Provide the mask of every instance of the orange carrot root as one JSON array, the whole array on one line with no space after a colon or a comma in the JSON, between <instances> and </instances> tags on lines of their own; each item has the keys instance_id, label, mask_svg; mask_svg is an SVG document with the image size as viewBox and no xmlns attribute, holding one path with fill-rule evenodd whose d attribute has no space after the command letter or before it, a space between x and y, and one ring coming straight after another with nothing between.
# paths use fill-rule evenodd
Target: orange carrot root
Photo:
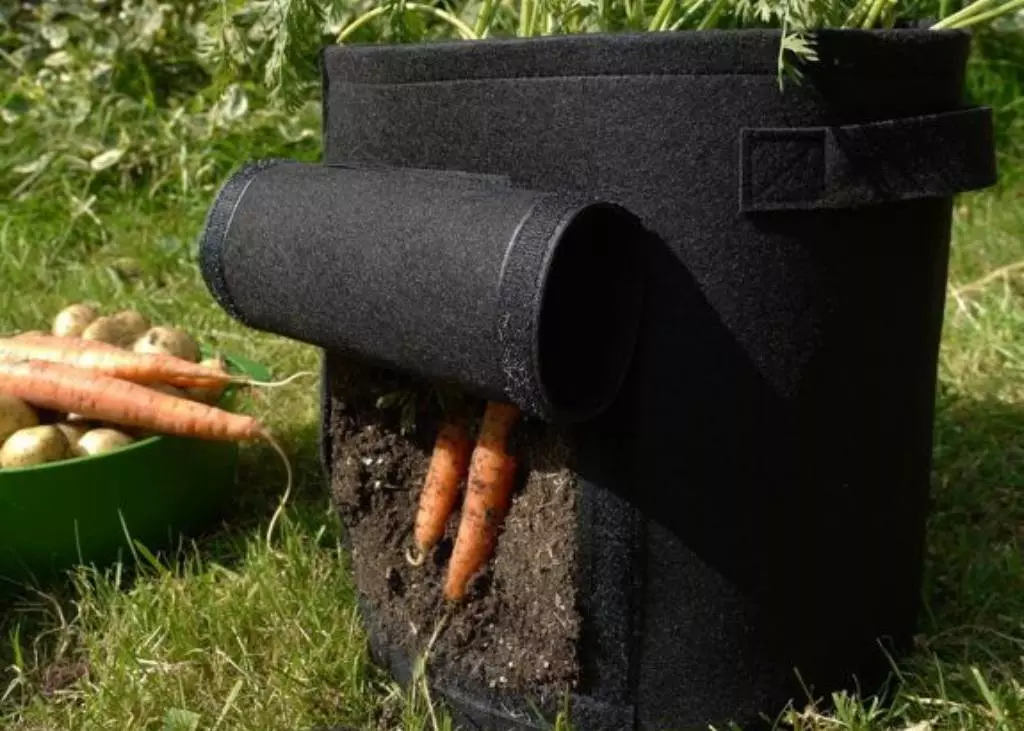
<instances>
[{"instance_id":1,"label":"orange carrot root","mask_svg":"<svg viewBox=\"0 0 1024 731\"><path fill-rule=\"evenodd\" d=\"M443 536L446 523L456 505L459 494L459 487L467 472L473 444L466 430L460 424L446 423L439 428L427 474L420 496L414 531L416 554L405 553L407 559L414 567L422 564L426 554Z\"/></svg>"},{"instance_id":2,"label":"orange carrot root","mask_svg":"<svg viewBox=\"0 0 1024 731\"><path fill-rule=\"evenodd\" d=\"M278 381L262 381L241 377L231 377L231 382L241 385L269 388L278 387L288 385L299 378L310 376L318 376L317 372L309 371L299 371L287 377Z\"/></svg>"},{"instance_id":3,"label":"orange carrot root","mask_svg":"<svg viewBox=\"0 0 1024 731\"><path fill-rule=\"evenodd\" d=\"M41 335L12 339L0 340L0 360L34 360L63 364L141 384L164 383L180 387L212 387L230 382L232 377L224 372L169 355L149 353L136 353L110 344L78 338Z\"/></svg>"},{"instance_id":4,"label":"orange carrot root","mask_svg":"<svg viewBox=\"0 0 1024 731\"><path fill-rule=\"evenodd\" d=\"M234 375L170 355L151 353L137 353L108 343L72 337L29 333L24 333L13 338L0 339L0 359L32 359L63 363L142 384L162 383L187 388L220 388L233 384L271 388L287 385L301 377L318 375L311 371L301 371L279 381L266 382Z\"/></svg>"},{"instance_id":5,"label":"orange carrot root","mask_svg":"<svg viewBox=\"0 0 1024 731\"><path fill-rule=\"evenodd\" d=\"M500 402L488 401L480 427L477 442L499 445L506 445L511 430L519 418L520 410L514 405Z\"/></svg>"},{"instance_id":6,"label":"orange carrot root","mask_svg":"<svg viewBox=\"0 0 1024 731\"><path fill-rule=\"evenodd\" d=\"M499 446L486 442L478 442L473 451L466 492L458 532L449 565L444 590L445 597L450 601L458 601L464 598L470 580L487 562L496 545L497 537L510 503L517 461Z\"/></svg>"},{"instance_id":7,"label":"orange carrot root","mask_svg":"<svg viewBox=\"0 0 1024 731\"><path fill-rule=\"evenodd\" d=\"M259 438L264 435L264 429L256 419L222 410L215 407L164 393L143 385L61 363L41 360L0 360L0 393L7 393L35 406L120 425L146 429L165 434L193 438L236 441Z\"/></svg>"}]
</instances>

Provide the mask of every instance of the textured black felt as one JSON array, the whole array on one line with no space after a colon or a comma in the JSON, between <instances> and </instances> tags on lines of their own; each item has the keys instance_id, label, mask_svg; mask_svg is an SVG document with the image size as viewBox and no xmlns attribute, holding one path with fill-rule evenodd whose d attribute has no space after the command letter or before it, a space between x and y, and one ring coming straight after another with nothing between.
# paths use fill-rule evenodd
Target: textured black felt
<instances>
[{"instance_id":1,"label":"textured black felt","mask_svg":"<svg viewBox=\"0 0 1024 731\"><path fill-rule=\"evenodd\" d=\"M960 32L904 31L830 31L818 34L819 63L805 70L806 84L780 92L776 77L779 34L773 31L715 31L329 48L324 53L324 135L327 159L500 174L529 189L585 191L636 211L667 245L650 249L644 321L631 371L617 401L599 420L577 428L582 507L578 534L586 565L580 580L584 620L582 696L634 714L636 729L687 728L778 713L789 699L806 701L795 667L817 698L837 687L875 689L889 668L877 640L899 651L911 638L917 611L930 465L932 416L953 194L995 182L989 110L968 107L961 98L969 35ZM394 645L378 633L376 647Z\"/></svg>"},{"instance_id":2,"label":"textured black felt","mask_svg":"<svg viewBox=\"0 0 1024 731\"><path fill-rule=\"evenodd\" d=\"M457 384L479 396L516 403L526 412L554 421L577 421L599 414L617 394L633 351L643 292L641 254L646 234L634 215L583 195L540 192L514 188L503 177L353 165L263 161L241 169L225 183L211 210L201 249L201 264L209 287L227 311L249 326L360 357L364 360L433 380Z\"/></svg>"},{"instance_id":3,"label":"textured black felt","mask_svg":"<svg viewBox=\"0 0 1024 731\"><path fill-rule=\"evenodd\" d=\"M988 108L976 108L869 124L794 129L745 129L741 131L740 211L746 212L854 207L888 202L950 196L961 190L987 186L995 177L994 160L990 145L978 143L992 138L992 118Z\"/></svg>"}]
</instances>

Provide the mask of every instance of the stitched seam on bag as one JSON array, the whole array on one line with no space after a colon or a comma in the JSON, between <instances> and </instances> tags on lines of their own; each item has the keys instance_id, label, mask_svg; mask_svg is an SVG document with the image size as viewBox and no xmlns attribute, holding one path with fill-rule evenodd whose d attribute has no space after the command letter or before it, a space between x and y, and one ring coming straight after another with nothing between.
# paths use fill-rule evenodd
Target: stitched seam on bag
<instances>
[{"instance_id":1,"label":"stitched seam on bag","mask_svg":"<svg viewBox=\"0 0 1024 731\"><path fill-rule=\"evenodd\" d=\"M237 210L245 194L256 177L268 168L294 161L281 158L268 158L243 165L222 187L209 210L205 224L198 243L200 261L211 290L227 313L242 323L248 325L247 319L238 306L228 284L223 257L228 235Z\"/></svg>"},{"instance_id":2,"label":"stitched seam on bag","mask_svg":"<svg viewBox=\"0 0 1024 731\"><path fill-rule=\"evenodd\" d=\"M788 193L803 182L813 158L815 150L807 148L789 150L787 163L773 165L765 163L779 174L772 181L758 189L752 190L754 203L770 203L791 201L809 202L821 199L821 192L813 196L804 195L794 199L789 197Z\"/></svg>"},{"instance_id":3,"label":"stitched seam on bag","mask_svg":"<svg viewBox=\"0 0 1024 731\"><path fill-rule=\"evenodd\" d=\"M616 79L693 78L716 77L775 78L775 73L751 72L691 72L685 73L663 72L652 72L640 74L624 74L602 73L571 75L546 75L458 77L459 78L410 81L364 82L342 78L336 80L338 84L368 88L378 88L439 85L451 85L463 83L508 81L578 81L592 79ZM911 76L899 76L895 78L911 82L918 80L940 79L946 76L941 74L923 74ZM855 78L862 81L881 79L890 81L895 77L891 74L868 74L858 73Z\"/></svg>"},{"instance_id":4,"label":"stitched seam on bag","mask_svg":"<svg viewBox=\"0 0 1024 731\"><path fill-rule=\"evenodd\" d=\"M826 195L827 179L826 167L827 133L824 129L807 128L789 131L777 130L755 130L748 133L744 175L745 188L750 202L755 205L795 203L814 203ZM765 183L765 170L771 173L770 179ZM770 155L768 160L758 156Z\"/></svg>"}]
</instances>

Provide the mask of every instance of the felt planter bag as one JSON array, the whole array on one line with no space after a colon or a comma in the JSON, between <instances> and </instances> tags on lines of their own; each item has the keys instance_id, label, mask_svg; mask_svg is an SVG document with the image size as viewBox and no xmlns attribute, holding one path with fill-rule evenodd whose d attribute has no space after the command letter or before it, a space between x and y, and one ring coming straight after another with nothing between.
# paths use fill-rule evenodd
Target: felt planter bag
<instances>
[{"instance_id":1,"label":"felt planter bag","mask_svg":"<svg viewBox=\"0 0 1024 731\"><path fill-rule=\"evenodd\" d=\"M575 538L581 568L575 586L582 626L577 651L581 672L569 706L575 729L682 729L775 717L791 699L799 706L838 687L874 691L890 669L885 654L906 647L915 628L928 498L934 392L954 194L991 185L995 178L989 109L966 106L961 96L970 36L956 31L827 31L817 36L819 61L781 91L776 77L779 34L769 30L571 36L396 46L331 47L323 53L325 162L500 176L467 197L456 185L421 186L400 176L376 186L345 167L316 174L288 166L242 198L267 207L222 242L225 287L243 320L325 346L324 419L330 422L330 378L342 348L515 396L469 320L461 321L467 353L450 363L418 342L434 334L427 321L394 319L411 346L372 342L361 329L389 338L367 304L383 302L371 278L399 282L391 266L325 255L325 246L406 248L386 238L415 225L435 249L470 247L492 286L498 257L537 195L514 190L586 195L633 212L658 239L633 249L644 260L642 315L624 381L611 407L574 426L573 468L579 476ZM529 698L475 684L447 671L432 679L465 729L538 729ZM375 658L407 681L412 661L378 621L390 608L362 601ZM451 315L458 307L424 292L443 283L447 261L402 295ZM323 320L322 297L344 298L356 309L351 322ZM340 213L341 194L315 206L319 189L350 185L359 207ZM415 213L432 195L455 212L455 221ZM595 266L626 312L634 305L634 284L615 285ZM549 231L562 216L539 204L539 227ZM617 344L599 357L617 368L626 358ZM231 263L253 246L261 268ZM582 377L584 357L556 351ZM387 195L391 182L403 185L404 209ZM630 338L624 326L608 335L623 349ZM588 299L586 287L568 285L562 294ZM330 471L330 432L325 427L321 446ZM261 236L290 242L276 254ZM477 305L493 316L502 306L489 299ZM477 226L477 206L496 224ZM526 392L544 392L543 377Z\"/></svg>"},{"instance_id":2,"label":"felt planter bag","mask_svg":"<svg viewBox=\"0 0 1024 731\"><path fill-rule=\"evenodd\" d=\"M514 402L528 413L550 421L571 422L589 418L606 408L617 392L633 352L642 296L642 263L636 248L647 235L636 218L623 209L582 196L514 189L504 177L359 165L319 165L268 159L244 166L224 184L210 212L200 248L202 271L213 294L227 311L248 325L428 379L455 384L482 397Z\"/></svg>"},{"instance_id":3,"label":"felt planter bag","mask_svg":"<svg viewBox=\"0 0 1024 731\"><path fill-rule=\"evenodd\" d=\"M970 36L959 31L826 32L818 36L819 63L805 70L805 82L780 91L777 76L777 31L715 31L327 48L324 55L324 138L327 163L347 161L503 175L527 189L584 191L634 211L664 241L647 256L645 312L630 372L616 403L598 419L578 428L577 469L583 479L577 541L585 560L579 588L584 629L579 651L583 672L572 715L578 728L686 728L777 714L789 699L802 706L807 684L817 698L837 687L875 689L889 667L882 647L898 653L911 638L917 610L929 484L933 407L953 194L991 185L995 179L990 110L965 105L961 92ZM513 710L529 713L526 701L476 688L447 673L438 686L467 723L490 729L516 728ZM374 634L379 657L405 675L393 638Z\"/></svg>"}]
</instances>

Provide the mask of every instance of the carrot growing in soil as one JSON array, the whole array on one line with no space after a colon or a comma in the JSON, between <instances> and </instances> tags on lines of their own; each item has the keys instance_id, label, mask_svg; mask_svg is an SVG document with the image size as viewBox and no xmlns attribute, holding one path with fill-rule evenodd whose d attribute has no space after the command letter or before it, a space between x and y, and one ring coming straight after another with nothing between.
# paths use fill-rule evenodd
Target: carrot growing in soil
<instances>
[{"instance_id":1,"label":"carrot growing in soil","mask_svg":"<svg viewBox=\"0 0 1024 731\"><path fill-rule=\"evenodd\" d=\"M467 472L472 449L472 441L463 425L455 423L443 423L438 431L428 471L420 496L414 531L416 554L405 553L407 560L414 566L421 565L427 553L443 536L446 522L454 509L459 495L459 488Z\"/></svg>"},{"instance_id":2,"label":"carrot growing in soil","mask_svg":"<svg viewBox=\"0 0 1024 731\"><path fill-rule=\"evenodd\" d=\"M497 535L509 507L515 478L517 461L506 449L509 434L520 413L517 407L496 402L488 402L475 446L472 453L466 491L458 531L448 569L444 591L445 597L450 601L458 601L464 597L470 580L488 561L496 545Z\"/></svg>"},{"instance_id":3,"label":"carrot growing in soil","mask_svg":"<svg viewBox=\"0 0 1024 731\"><path fill-rule=\"evenodd\" d=\"M478 443L506 446L512 428L519 419L520 411L517 407L511 404L492 401L487 403L477 438Z\"/></svg>"},{"instance_id":4,"label":"carrot growing in soil","mask_svg":"<svg viewBox=\"0 0 1024 731\"><path fill-rule=\"evenodd\" d=\"M290 492L293 478L291 465L284 451L266 428L256 419L176 396L140 384L62 363L42 360L0 360L0 393L16 397L29 404L65 413L75 413L87 418L124 426L132 426L174 436L211 440L240 441L264 438L284 461L287 474L287 483L283 499L268 529L268 541L278 516Z\"/></svg>"},{"instance_id":5,"label":"carrot growing in soil","mask_svg":"<svg viewBox=\"0 0 1024 731\"><path fill-rule=\"evenodd\" d=\"M448 568L444 590L445 596L449 601L458 601L464 597L470 580L488 561L496 545L498 531L503 521L509 505L516 471L516 459L499 448L492 445L478 444L474 449L472 462L458 532Z\"/></svg>"}]
</instances>

